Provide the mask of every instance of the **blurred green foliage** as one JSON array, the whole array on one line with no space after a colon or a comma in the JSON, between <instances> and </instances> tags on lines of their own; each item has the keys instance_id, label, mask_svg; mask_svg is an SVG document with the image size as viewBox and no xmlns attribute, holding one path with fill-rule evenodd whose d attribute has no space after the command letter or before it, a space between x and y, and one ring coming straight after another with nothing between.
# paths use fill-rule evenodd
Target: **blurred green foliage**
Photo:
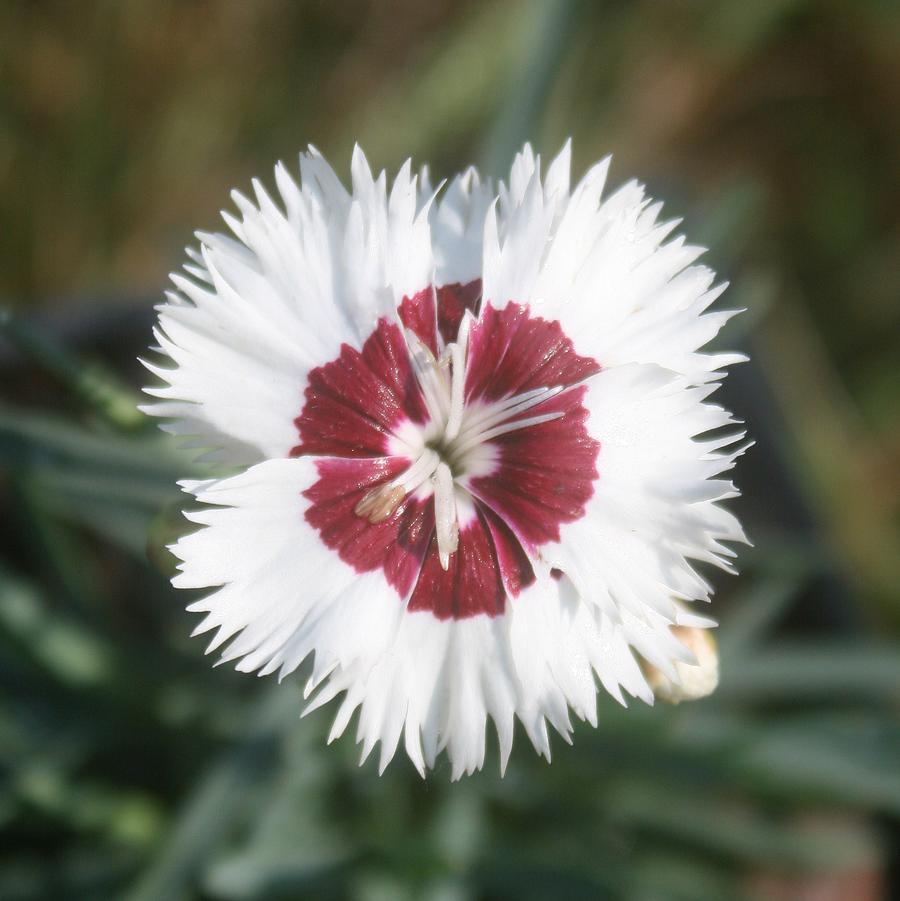
<instances>
[{"instance_id":1,"label":"blurred green foliage","mask_svg":"<svg viewBox=\"0 0 900 901\"><path fill-rule=\"evenodd\" d=\"M898 204L900 19L890 2L563 2L184 2L10 3L0 10L0 292L19 315L0 320L7 350L0 416L0 491L4 544L0 575L0 899L531 898L713 899L801 897L817 884L854 900L885 897L900 812L898 465ZM163 545L183 526L176 480L193 472L192 462L133 414L140 374L128 363L150 336L126 328L89 363L65 336L65 315L88 316L88 292L126 309L157 293L194 226L210 227L229 189L313 140L343 167L357 138L375 163L394 169L409 154L441 175L475 159L496 173L525 136L550 153L573 134L577 168L613 150L615 181L640 174L675 213L688 210L687 232L711 247L710 262L734 281L729 305L749 308L723 340L750 344L757 361L736 399L760 445L739 475L749 494L739 508L757 545L721 598L723 685L714 698L691 706L623 709L601 700L600 728L577 727L574 749L557 740L551 767L535 758L521 734L502 781L492 752L485 772L452 786L443 767L424 781L399 757L380 780L371 761L358 770L351 736L326 749L327 710L299 723L300 678L279 686L210 667L166 578L172 564Z\"/></svg>"}]
</instances>

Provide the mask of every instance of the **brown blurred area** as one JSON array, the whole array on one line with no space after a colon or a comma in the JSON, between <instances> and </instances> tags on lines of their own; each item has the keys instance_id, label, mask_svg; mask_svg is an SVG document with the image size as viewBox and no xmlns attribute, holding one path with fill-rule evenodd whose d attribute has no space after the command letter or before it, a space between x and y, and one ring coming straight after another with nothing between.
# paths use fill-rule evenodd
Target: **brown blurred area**
<instances>
[{"instance_id":1,"label":"brown blurred area","mask_svg":"<svg viewBox=\"0 0 900 901\"><path fill-rule=\"evenodd\" d=\"M329 147L384 89L384 84L420 61L450 13L450 3L419 4L186 2L176 4L131 0L127 2L7 4L0 12L0 29L4 37L0 182L5 199L1 292L18 304L61 303L85 290L126 298L137 290L158 290L195 226L212 223L232 184L246 184L251 173L266 172L277 157L291 158L313 138Z\"/></svg>"}]
</instances>

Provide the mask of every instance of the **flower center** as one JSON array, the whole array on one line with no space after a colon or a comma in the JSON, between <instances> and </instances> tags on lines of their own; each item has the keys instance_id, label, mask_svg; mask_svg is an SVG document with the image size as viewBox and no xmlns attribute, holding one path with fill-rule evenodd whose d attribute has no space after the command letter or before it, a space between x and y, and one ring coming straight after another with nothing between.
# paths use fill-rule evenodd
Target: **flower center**
<instances>
[{"instance_id":1,"label":"flower center","mask_svg":"<svg viewBox=\"0 0 900 901\"><path fill-rule=\"evenodd\" d=\"M398 321L382 316L359 349L344 344L335 358L310 372L300 415L295 419L299 440L290 455L315 457L319 479L302 493L309 505L303 515L324 543L359 574L380 570L411 613L429 611L439 619L497 616L536 578L532 560L544 543L560 540L560 526L583 517L596 480L599 445L586 431L585 380L601 369L596 360L578 355L559 323L532 315L527 307L509 299L503 309L481 305L481 283L429 286L398 305Z\"/></svg>"},{"instance_id":2,"label":"flower center","mask_svg":"<svg viewBox=\"0 0 900 901\"><path fill-rule=\"evenodd\" d=\"M441 567L447 571L451 554L457 551L460 531L457 491L466 492L465 479L478 473L490 456L486 451L491 440L505 434L556 419L564 415L561 411L527 416L523 414L561 392L564 386L541 387L496 401L467 404L465 397L466 360L472 316L468 311L462 317L456 339L447 345L438 359L410 328L405 333L411 364L428 413L428 422L411 436L405 449L412 461L408 468L395 478L365 494L354 509L356 515L376 524L388 519L411 493L433 494L436 536Z\"/></svg>"}]
</instances>

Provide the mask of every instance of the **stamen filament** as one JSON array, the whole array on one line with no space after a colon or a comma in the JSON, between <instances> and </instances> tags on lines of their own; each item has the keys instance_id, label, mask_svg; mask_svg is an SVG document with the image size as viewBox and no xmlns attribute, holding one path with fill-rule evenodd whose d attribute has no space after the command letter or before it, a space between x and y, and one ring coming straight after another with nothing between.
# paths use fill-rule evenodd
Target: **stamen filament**
<instances>
[{"instance_id":1,"label":"stamen filament","mask_svg":"<svg viewBox=\"0 0 900 901\"><path fill-rule=\"evenodd\" d=\"M504 423L488 430L470 436L463 442L454 442L450 452L455 459L474 447L506 433L557 419L565 415L562 410L552 413Z\"/></svg>"},{"instance_id":2,"label":"stamen filament","mask_svg":"<svg viewBox=\"0 0 900 901\"><path fill-rule=\"evenodd\" d=\"M449 346L452 367L450 397L450 410L444 433L444 441L451 441L458 435L462 421L464 410L465 361L467 348L469 330L471 322L471 314L467 312L463 317L459 327L457 340Z\"/></svg>"},{"instance_id":3,"label":"stamen filament","mask_svg":"<svg viewBox=\"0 0 900 901\"><path fill-rule=\"evenodd\" d=\"M455 553L458 547L459 533L456 504L454 480L449 467L446 463L442 462L437 465L434 478L435 524L439 558L442 568L446 571L449 566L449 559L451 554Z\"/></svg>"},{"instance_id":4,"label":"stamen filament","mask_svg":"<svg viewBox=\"0 0 900 901\"><path fill-rule=\"evenodd\" d=\"M425 448L412 466L404 472L402 476L395 479L393 483L401 485L408 494L416 489L433 474L440 461L438 454L430 448Z\"/></svg>"},{"instance_id":5,"label":"stamen filament","mask_svg":"<svg viewBox=\"0 0 900 901\"><path fill-rule=\"evenodd\" d=\"M450 403L449 392L445 377L441 372L439 365L431 351L411 330L407 329L406 336L413 368L432 421L439 423L447 422Z\"/></svg>"},{"instance_id":6,"label":"stamen filament","mask_svg":"<svg viewBox=\"0 0 900 901\"><path fill-rule=\"evenodd\" d=\"M439 463L440 458L432 449L425 449L413 464L400 476L383 485L378 486L367 493L354 508L354 513L358 516L368 519L370 523L375 524L385 521L399 508L405 498L431 477Z\"/></svg>"},{"instance_id":7,"label":"stamen filament","mask_svg":"<svg viewBox=\"0 0 900 901\"><path fill-rule=\"evenodd\" d=\"M461 431L460 438L466 438L477 430L483 430L491 427L495 424L502 422L556 396L563 390L565 386L554 386L534 389L487 406L470 415L467 419L465 428Z\"/></svg>"}]
</instances>

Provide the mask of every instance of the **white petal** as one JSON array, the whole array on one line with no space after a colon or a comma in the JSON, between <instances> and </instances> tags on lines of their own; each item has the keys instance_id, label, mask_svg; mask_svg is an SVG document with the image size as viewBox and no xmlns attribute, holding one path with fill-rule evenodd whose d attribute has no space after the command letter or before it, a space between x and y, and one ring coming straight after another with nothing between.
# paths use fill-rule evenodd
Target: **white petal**
<instances>
[{"instance_id":1,"label":"white petal","mask_svg":"<svg viewBox=\"0 0 900 901\"><path fill-rule=\"evenodd\" d=\"M346 691L331 737L342 733L357 706L360 712L357 734L365 758L377 743L381 743L379 770L383 770L395 752L402 732L407 753L421 774L435 765L440 751L447 751L453 780L484 766L486 730L491 720L500 740L500 769L504 770L512 747L514 717L519 717L536 749L549 758L548 722L567 738L571 731L567 702L580 717L596 722L594 703L596 693L587 646L592 638L579 622L566 620L554 602L557 589L549 578L510 601L505 614L492 618L482 614L468 619L441 621L428 612L408 612L401 619L391 646L381 654L364 655L329 674L310 710ZM590 619L591 611L584 607L583 617Z\"/></svg>"},{"instance_id":2,"label":"white petal","mask_svg":"<svg viewBox=\"0 0 900 901\"><path fill-rule=\"evenodd\" d=\"M641 643L639 629L612 623L591 605L579 599L571 584L544 576L508 603L505 613L493 618L483 615L456 621L440 621L428 612L409 612L400 620L392 643L379 654L365 655L328 673L309 709L313 710L344 692L331 738L342 734L357 707L360 712L357 734L365 758L380 741L379 772L394 755L402 733L406 752L421 774L435 766L441 750L447 752L453 780L482 768L485 761L486 730L491 722L499 737L501 773L505 768L512 746L515 718L519 719L537 752L550 759L549 725L568 742L573 731L569 711L596 726L596 678L623 704L622 689L652 704L653 695L629 646ZM672 639L666 650L677 655L678 644Z\"/></svg>"},{"instance_id":3,"label":"white petal","mask_svg":"<svg viewBox=\"0 0 900 901\"><path fill-rule=\"evenodd\" d=\"M587 430L601 444L596 465L599 473L584 518L562 527L560 542L541 549L544 559L570 577L579 595L618 626L621 637L667 674L682 651L671 637L670 627L690 616L677 601L709 600L710 588L696 570L691 560L707 561L728 569L730 551L721 543L746 540L736 518L717 503L735 493L731 483L715 477L730 467L743 448L720 450L721 441L704 442L696 437L732 421L727 411L703 401L710 388L692 388L683 377L651 365L632 364L602 372L590 379L586 402L590 415ZM697 625L711 625L708 621L692 621ZM740 434L729 436L731 446Z\"/></svg>"},{"instance_id":4,"label":"white petal","mask_svg":"<svg viewBox=\"0 0 900 901\"><path fill-rule=\"evenodd\" d=\"M560 322L580 353L594 358L606 368L633 362L655 363L678 372L697 384L715 379L723 367L744 358L738 354L705 354L700 351L718 332L730 313L703 313L725 288L713 286L713 274L703 266L691 266L703 249L685 245L683 239L665 240L678 222L657 222L662 204L650 204L638 182L629 182L605 200L601 200L609 159L592 168L570 193L568 186L568 144L541 183L539 161L528 148L514 161L509 188L501 183L496 245L491 245L486 232L484 256L484 296L495 305L502 306L509 300L531 304L537 314Z\"/></svg>"},{"instance_id":5,"label":"white petal","mask_svg":"<svg viewBox=\"0 0 900 901\"><path fill-rule=\"evenodd\" d=\"M490 181L482 182L476 169L471 168L452 179L437 203L433 205L430 217L434 248L435 278L438 285L457 283L465 284L482 276L482 249L485 217L494 197L493 187Z\"/></svg>"},{"instance_id":6,"label":"white petal","mask_svg":"<svg viewBox=\"0 0 900 901\"><path fill-rule=\"evenodd\" d=\"M182 588L216 588L214 592L189 608L207 614L194 633L216 630L210 651L230 641L222 660L236 660L241 671L280 671L282 676L296 669L305 658L315 651L315 672L326 672L361 655L376 658L390 640L404 607L381 573L358 573L329 549L303 516L309 503L301 494L319 478L313 459L302 458L263 462L232 478L190 485L198 500L209 506L187 514L189 519L206 527L181 538L171 549L182 562L172 584Z\"/></svg>"},{"instance_id":7,"label":"white petal","mask_svg":"<svg viewBox=\"0 0 900 901\"><path fill-rule=\"evenodd\" d=\"M146 405L147 412L183 420L173 431L219 453L220 458L239 464L286 456L298 440L293 421L300 412L308 371L333 359L344 342L360 347L381 315L391 316L402 297L422 289L431 281L434 267L427 209L422 209L409 165L404 166L388 194L384 173L374 179L361 150L353 153L353 193L348 193L319 153L312 150L301 158L302 186L298 186L280 163L274 172L284 211L257 180L253 183L256 203L236 192L232 195L242 218L225 217L239 239L201 233L202 255L192 252L188 272L195 278L173 275L176 290L160 308L157 341L169 360L161 366L149 361L148 368L167 384L146 390L165 403Z\"/></svg>"}]
</instances>

